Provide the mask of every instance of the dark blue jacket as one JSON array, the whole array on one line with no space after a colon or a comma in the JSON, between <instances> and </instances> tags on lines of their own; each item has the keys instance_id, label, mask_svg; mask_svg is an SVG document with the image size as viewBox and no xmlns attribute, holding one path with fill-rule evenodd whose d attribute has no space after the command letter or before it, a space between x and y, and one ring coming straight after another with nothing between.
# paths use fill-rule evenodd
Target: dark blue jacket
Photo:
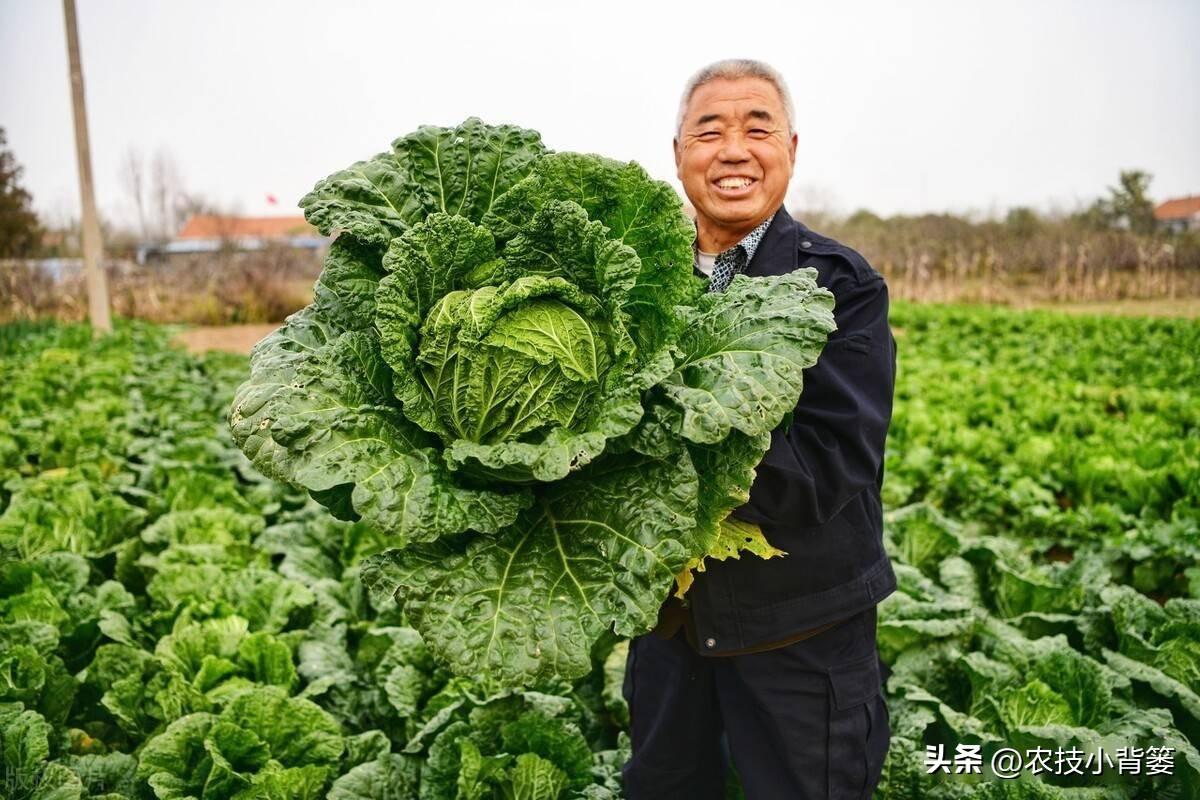
<instances>
[{"instance_id":1,"label":"dark blue jacket","mask_svg":"<svg viewBox=\"0 0 1200 800\"><path fill-rule=\"evenodd\" d=\"M817 269L819 284L834 293L836 327L815 366L805 371L803 390L789 427L773 431L770 449L758 467L748 503L733 512L734 517L758 524L771 544L788 552L786 557L765 560L750 556L708 563L687 594L700 652L714 655L773 642L851 616L878 603L896 588L896 577L882 545L882 487L884 446L892 409L897 347L888 323L888 294L884 278L856 251L806 228L781 207L747 267L750 276L781 275L805 266Z\"/></svg>"}]
</instances>

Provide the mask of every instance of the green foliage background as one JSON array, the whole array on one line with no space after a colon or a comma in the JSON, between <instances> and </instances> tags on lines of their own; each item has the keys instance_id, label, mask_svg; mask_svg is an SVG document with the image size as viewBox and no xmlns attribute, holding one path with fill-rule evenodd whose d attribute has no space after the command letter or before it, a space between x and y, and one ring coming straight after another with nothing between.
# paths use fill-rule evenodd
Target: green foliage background
<instances>
[{"instance_id":1,"label":"green foliage background","mask_svg":"<svg viewBox=\"0 0 1200 800\"><path fill-rule=\"evenodd\" d=\"M620 697L623 652L607 637L593 650L592 673L550 691L484 696L478 686L441 668L398 606L376 607L358 579L359 564L388 544L364 523L338 522L303 494L259 476L229 439L221 419L247 366L240 356L192 357L168 346L166 330L124 322L112 338L94 342L86 327L42 324L0 327L0 750L5 798L293 798L619 797L627 712ZM1194 798L1200 796L1200 574L1200 402L1200 324L1188 321L1124 319L898 304L892 308L901 364L885 482L888 543L901 588L880 607L879 646L892 672L887 684L893 740L878 798ZM925 746L1021 747L1174 747L1174 775L999 779L989 776L925 774Z\"/></svg>"}]
</instances>

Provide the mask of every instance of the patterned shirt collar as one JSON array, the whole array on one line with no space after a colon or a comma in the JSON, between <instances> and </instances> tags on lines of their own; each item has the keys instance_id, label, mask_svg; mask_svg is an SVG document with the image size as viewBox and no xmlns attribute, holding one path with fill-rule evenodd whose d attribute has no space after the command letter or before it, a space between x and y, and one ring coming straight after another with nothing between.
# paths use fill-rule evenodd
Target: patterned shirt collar
<instances>
[{"instance_id":1,"label":"patterned shirt collar","mask_svg":"<svg viewBox=\"0 0 1200 800\"><path fill-rule=\"evenodd\" d=\"M748 265L752 259L767 230L774 219L773 215L750 232L734 246L724 251L720 255L730 254L738 248L742 248L744 256L743 264ZM698 237L693 242L694 264L698 264Z\"/></svg>"},{"instance_id":2,"label":"patterned shirt collar","mask_svg":"<svg viewBox=\"0 0 1200 800\"><path fill-rule=\"evenodd\" d=\"M749 264L773 218L766 220L749 233L737 244L717 254L713 261L711 273L708 278L707 291L712 292L723 292L728 288L737 275L746 273ZM699 258L698 244L694 241L694 271L700 272L698 264Z\"/></svg>"}]
</instances>

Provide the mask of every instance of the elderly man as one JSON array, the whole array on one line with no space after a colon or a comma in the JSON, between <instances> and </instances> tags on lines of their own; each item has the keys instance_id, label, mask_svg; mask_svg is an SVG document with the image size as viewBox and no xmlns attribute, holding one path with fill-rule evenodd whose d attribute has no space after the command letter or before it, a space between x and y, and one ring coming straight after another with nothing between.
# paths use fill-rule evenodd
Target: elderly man
<instances>
[{"instance_id":1,"label":"elderly man","mask_svg":"<svg viewBox=\"0 0 1200 800\"><path fill-rule=\"evenodd\" d=\"M816 365L806 372L804 391L791 419L775 431L746 503L733 516L759 525L769 541L788 555L767 561L750 556L711 564L692 586L684 604L665 604L656 630L631 642L624 691L630 706L633 753L623 775L630 800L722 798L725 773L722 733L748 800L868 798L878 781L891 736L876 643L876 606L897 584L882 542L881 486L884 443L892 409L896 347L888 323L888 298L885 280L855 251L796 222L782 205L793 169L797 144L793 103L780 74L761 62L734 59L707 66L691 79L682 95L674 152L680 180L696 211L696 269L708 277L710 291L724 291L735 274L778 275L803 267L816 268L819 283L834 293L836 327Z\"/></svg>"}]
</instances>

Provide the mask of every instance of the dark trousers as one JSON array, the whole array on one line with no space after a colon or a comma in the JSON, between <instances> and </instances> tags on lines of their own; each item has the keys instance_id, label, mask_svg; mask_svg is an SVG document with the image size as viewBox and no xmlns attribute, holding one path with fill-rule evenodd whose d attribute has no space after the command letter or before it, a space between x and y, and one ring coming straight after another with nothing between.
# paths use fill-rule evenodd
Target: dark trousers
<instances>
[{"instance_id":1,"label":"dark trousers","mask_svg":"<svg viewBox=\"0 0 1200 800\"><path fill-rule=\"evenodd\" d=\"M881 682L882 665L876 646L876 608L871 608L832 628L785 647L756 654L724 657L701 657L688 644L682 632L670 641L649 633L631 641L624 687L631 714L632 757L623 770L627 800L718 800L723 797L726 763L722 740L723 732L747 800L869 799L879 780L891 732Z\"/></svg>"}]
</instances>

